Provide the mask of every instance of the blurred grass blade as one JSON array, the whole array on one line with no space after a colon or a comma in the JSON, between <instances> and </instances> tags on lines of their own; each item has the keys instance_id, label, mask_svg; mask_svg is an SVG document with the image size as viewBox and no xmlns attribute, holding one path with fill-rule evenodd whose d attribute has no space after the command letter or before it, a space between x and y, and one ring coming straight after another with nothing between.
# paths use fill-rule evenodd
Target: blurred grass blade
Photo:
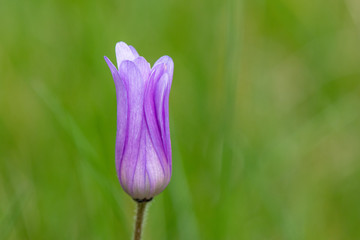
<instances>
[{"instance_id":1,"label":"blurred grass blade","mask_svg":"<svg viewBox=\"0 0 360 240\"><path fill-rule=\"evenodd\" d=\"M55 118L69 135L71 136L84 161L77 161L78 174L82 175L81 179L83 179L82 184L83 191L86 191L87 187L85 182L86 180L86 175L90 173L91 175L109 194L112 201L116 202L120 210L124 214L119 214L119 212L115 212L115 214L118 218L123 226L129 225L128 221L125 218L125 211L123 201L121 198L117 197L119 192L119 187L115 187L113 183L96 167L96 161L100 156L85 136L71 115L67 113L57 98L43 85L41 86L33 86L33 88L36 93L43 101L50 111L54 114ZM124 227L126 232L131 227ZM125 235L129 235L128 231Z\"/></svg>"},{"instance_id":2,"label":"blurred grass blade","mask_svg":"<svg viewBox=\"0 0 360 240\"><path fill-rule=\"evenodd\" d=\"M0 238L1 240L5 240L9 238L12 230L14 230L18 221L21 217L21 213L22 213L24 207L29 200L30 196L29 192L25 191L15 196L14 196L12 200L10 201L11 203L9 209L8 207L8 212L4 213L4 214L0 220Z\"/></svg>"}]
</instances>

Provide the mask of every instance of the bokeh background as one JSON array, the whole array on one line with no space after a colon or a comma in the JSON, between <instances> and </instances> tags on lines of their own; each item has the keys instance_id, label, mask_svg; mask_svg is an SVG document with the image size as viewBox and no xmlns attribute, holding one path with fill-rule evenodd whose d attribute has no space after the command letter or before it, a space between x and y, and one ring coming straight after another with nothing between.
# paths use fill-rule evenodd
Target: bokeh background
<instances>
[{"instance_id":1,"label":"bokeh background","mask_svg":"<svg viewBox=\"0 0 360 240\"><path fill-rule=\"evenodd\" d=\"M115 62L114 46L117 41L124 41L134 46L151 64L163 55L170 55L176 64L170 101L171 132L173 151L173 176L168 188L153 201L148 211L144 239L173 239L178 240L207 239L283 239L287 240L314 239L360 239L360 2L356 0L214 0L186 1L164 0L157 1L87 0L2 0L0 4L0 240L31 239L131 239L135 204L122 190L116 176L114 162L116 115L115 87L109 70L103 58L105 54Z\"/></svg>"}]
</instances>

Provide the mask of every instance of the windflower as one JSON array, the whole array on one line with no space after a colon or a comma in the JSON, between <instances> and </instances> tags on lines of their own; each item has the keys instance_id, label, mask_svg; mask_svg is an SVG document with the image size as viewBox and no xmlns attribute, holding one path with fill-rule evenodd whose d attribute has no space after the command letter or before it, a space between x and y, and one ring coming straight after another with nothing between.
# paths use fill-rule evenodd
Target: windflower
<instances>
[{"instance_id":1,"label":"windflower","mask_svg":"<svg viewBox=\"0 0 360 240\"><path fill-rule=\"evenodd\" d=\"M152 68L148 62L136 52L135 48L123 42L118 42L115 48L117 64L117 69L113 64L106 56L105 59L111 71L115 83L117 103L117 124L115 154L115 159L117 174L121 185L127 194L139 202L151 200L156 195L162 192L170 181L172 165L172 160L169 121L169 96L173 75L173 71L174 65L172 59L168 56L164 56L157 60Z\"/></svg>"}]
</instances>

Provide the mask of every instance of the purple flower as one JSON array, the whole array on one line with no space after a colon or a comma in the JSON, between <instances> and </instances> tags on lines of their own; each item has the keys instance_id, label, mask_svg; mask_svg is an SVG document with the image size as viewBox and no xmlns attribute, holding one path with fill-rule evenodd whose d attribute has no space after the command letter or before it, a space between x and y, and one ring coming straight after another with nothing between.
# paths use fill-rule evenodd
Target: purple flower
<instances>
[{"instance_id":1,"label":"purple flower","mask_svg":"<svg viewBox=\"0 0 360 240\"><path fill-rule=\"evenodd\" d=\"M171 144L170 140L169 117L169 96L173 75L173 69L174 65L172 59L168 56L164 56L157 60L152 69L146 59L141 57L133 47L123 42L118 42L115 48L118 70L106 56L105 59L111 71L115 83L117 102L117 125L115 159L117 172L120 183L125 191L133 198L139 201L144 200L148 200L163 191L170 181L172 164Z\"/></svg>"}]
</instances>

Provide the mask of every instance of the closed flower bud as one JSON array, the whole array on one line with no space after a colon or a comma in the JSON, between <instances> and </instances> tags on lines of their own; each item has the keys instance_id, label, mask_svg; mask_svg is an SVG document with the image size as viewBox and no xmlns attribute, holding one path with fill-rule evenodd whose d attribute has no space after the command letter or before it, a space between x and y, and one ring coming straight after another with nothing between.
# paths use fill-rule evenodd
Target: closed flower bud
<instances>
[{"instance_id":1,"label":"closed flower bud","mask_svg":"<svg viewBox=\"0 0 360 240\"><path fill-rule=\"evenodd\" d=\"M111 71L115 83L117 103L117 124L115 154L116 169L120 183L124 190L134 199L138 201L144 201L152 199L153 197L163 191L170 181L172 164L171 144L170 140L169 117L169 96L173 75L173 69L174 65L172 60L169 56L164 56L157 60L152 68L145 58L141 57L133 47L128 45L123 42L118 42L115 48L117 63L117 69L107 57L104 57Z\"/></svg>"}]
</instances>

